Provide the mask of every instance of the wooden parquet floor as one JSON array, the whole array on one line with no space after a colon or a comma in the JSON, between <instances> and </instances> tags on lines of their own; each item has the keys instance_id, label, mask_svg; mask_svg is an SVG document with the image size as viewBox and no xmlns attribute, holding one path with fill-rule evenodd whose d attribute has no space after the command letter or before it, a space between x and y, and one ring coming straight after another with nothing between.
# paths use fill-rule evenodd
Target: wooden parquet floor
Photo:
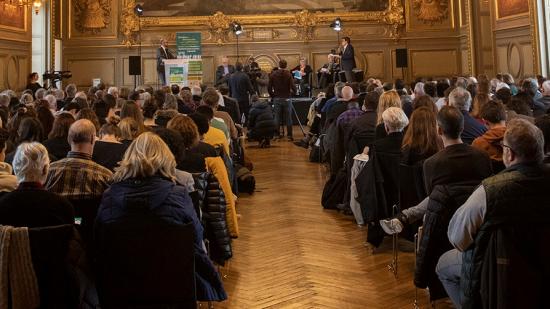
<instances>
[{"instance_id":1,"label":"wooden parquet floor","mask_svg":"<svg viewBox=\"0 0 550 309\"><path fill-rule=\"evenodd\" d=\"M257 191L253 196L243 195L239 198L237 208L240 218L241 237L233 242L234 258L223 270L225 285L229 298L226 302L214 304L215 308L388 308L413 308L415 293L412 278L414 267L414 257L411 243L407 244L410 250L399 254L399 278L395 279L386 267L391 259L391 241L390 237L375 253L365 245L366 231L357 227L352 218L335 212L323 210L320 204L321 193L326 177L325 167L308 162L308 152L286 141L273 142L270 149L260 149L254 144L249 145L248 152L254 163ZM427 292L419 289L420 308L429 308Z\"/></svg>"}]
</instances>

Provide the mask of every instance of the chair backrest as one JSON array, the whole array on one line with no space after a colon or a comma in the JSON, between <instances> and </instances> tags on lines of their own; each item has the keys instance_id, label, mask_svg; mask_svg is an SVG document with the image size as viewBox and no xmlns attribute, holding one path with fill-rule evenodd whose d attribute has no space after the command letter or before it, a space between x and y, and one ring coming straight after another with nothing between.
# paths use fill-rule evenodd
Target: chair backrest
<instances>
[{"instance_id":1,"label":"chair backrest","mask_svg":"<svg viewBox=\"0 0 550 309\"><path fill-rule=\"evenodd\" d=\"M93 228L94 224L101 201L101 197L93 197L95 198L79 199L69 199L74 208L76 218L81 218L81 222L77 228L81 235L84 241L88 246L91 242L93 233Z\"/></svg>"},{"instance_id":2,"label":"chair backrest","mask_svg":"<svg viewBox=\"0 0 550 309\"><path fill-rule=\"evenodd\" d=\"M29 239L34 270L38 281L40 293L41 308L76 308L80 302L79 298L80 292L79 283L72 266L68 261L69 243L74 236L76 232L73 225L61 225L48 227L32 228L29 229Z\"/></svg>"},{"instance_id":3,"label":"chair backrest","mask_svg":"<svg viewBox=\"0 0 550 309\"><path fill-rule=\"evenodd\" d=\"M194 228L192 224L182 225L175 225L150 215L148 216L135 216L116 222L100 225L97 231L98 253L97 278L98 294L102 308L127 308L140 307L161 308L167 306L181 306L185 308L194 308L196 300L195 283L194 244Z\"/></svg>"}]
</instances>

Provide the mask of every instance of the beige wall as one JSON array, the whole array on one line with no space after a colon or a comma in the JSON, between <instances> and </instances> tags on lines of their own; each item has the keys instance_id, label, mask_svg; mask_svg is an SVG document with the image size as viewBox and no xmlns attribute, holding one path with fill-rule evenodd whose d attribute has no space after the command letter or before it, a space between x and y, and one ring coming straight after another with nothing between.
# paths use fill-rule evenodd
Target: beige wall
<instances>
[{"instance_id":1,"label":"beige wall","mask_svg":"<svg viewBox=\"0 0 550 309\"><path fill-rule=\"evenodd\" d=\"M418 9L413 7L413 0L404 1L406 25L401 28L401 38L397 41L390 37L390 27L383 23L354 21L348 21L344 18L344 35L350 36L355 49L358 66L365 71L365 75L388 80L402 77L402 70L395 67L395 48L409 48L409 68L404 72L407 80L418 77L436 77L470 73L474 71L469 41L470 37L469 18L465 17L466 0L449 0L448 15L439 22L429 23L423 22L416 17ZM128 56L139 54L136 47L128 48L122 45L123 36L120 32L120 22L119 17L124 8L124 1L111 0L112 5L109 16L104 19L110 22L109 27L94 34L79 32L74 22L78 20L74 8L74 2L79 0L64 1L64 16L70 16L70 20L64 20L63 67L73 71L73 82L82 87L90 86L92 78L100 78L109 84L133 86L133 77L128 75ZM289 62L289 66L297 64L300 57L306 57L312 66L317 69L325 62L326 56L331 49L336 47L336 33L329 28L327 23L320 23L315 27L313 40L304 43L298 34L298 28L290 23L275 23L271 24L245 25L246 35L240 39L240 53L242 61L248 56L253 56L261 63L275 65L282 57ZM203 35L204 80L208 83L213 82L215 69L220 62L222 55L228 55L234 63L236 56L236 39L230 35L229 40L222 45L217 44L216 40L205 26L184 26L173 25L165 26L147 25L142 32L143 79L145 84L157 84L155 53L159 37L167 37L172 48L176 31L201 31Z\"/></svg>"},{"instance_id":2,"label":"beige wall","mask_svg":"<svg viewBox=\"0 0 550 309\"><path fill-rule=\"evenodd\" d=\"M31 69L31 44L32 38L31 36L30 9L27 13L27 20L26 29L17 30L4 28L0 26L0 90L8 89L19 90L24 89L27 81L27 77Z\"/></svg>"},{"instance_id":3,"label":"beige wall","mask_svg":"<svg viewBox=\"0 0 550 309\"><path fill-rule=\"evenodd\" d=\"M497 15L496 2L491 2L491 18L492 24L493 46L494 72L499 73L507 72L511 74L516 78L522 78L528 76L532 76L540 73L540 68L538 59L537 42L538 38L534 34L534 26L536 23L535 12L532 11L536 9L535 0L529 0L531 12L523 15L499 19Z\"/></svg>"}]
</instances>

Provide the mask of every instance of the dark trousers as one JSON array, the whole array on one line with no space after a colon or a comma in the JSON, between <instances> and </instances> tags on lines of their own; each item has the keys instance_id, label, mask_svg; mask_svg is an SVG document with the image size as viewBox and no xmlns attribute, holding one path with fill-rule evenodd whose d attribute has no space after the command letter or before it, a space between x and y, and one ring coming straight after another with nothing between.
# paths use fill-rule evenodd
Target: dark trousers
<instances>
[{"instance_id":1,"label":"dark trousers","mask_svg":"<svg viewBox=\"0 0 550 309\"><path fill-rule=\"evenodd\" d=\"M276 135L279 136L279 129L281 124L286 124L287 130L287 136L292 138L293 134L293 130L292 109L292 104L289 103L289 99L281 98L274 98L273 101L274 105L275 119L275 123L277 124Z\"/></svg>"},{"instance_id":2,"label":"dark trousers","mask_svg":"<svg viewBox=\"0 0 550 309\"><path fill-rule=\"evenodd\" d=\"M246 101L240 101L238 102L240 114L240 120L242 120L244 114L245 120L241 122L244 124L242 125L247 126L248 118L249 116L250 104L248 100L244 100Z\"/></svg>"}]
</instances>

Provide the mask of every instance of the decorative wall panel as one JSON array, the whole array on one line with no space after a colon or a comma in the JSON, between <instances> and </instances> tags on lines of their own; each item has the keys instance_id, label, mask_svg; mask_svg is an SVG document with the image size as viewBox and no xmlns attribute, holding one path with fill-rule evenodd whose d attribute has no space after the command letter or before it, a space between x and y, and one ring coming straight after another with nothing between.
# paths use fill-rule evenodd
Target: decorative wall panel
<instances>
[{"instance_id":1,"label":"decorative wall panel","mask_svg":"<svg viewBox=\"0 0 550 309\"><path fill-rule=\"evenodd\" d=\"M115 73L116 63L115 58L88 59L84 58L82 59L71 59L67 64L67 69L73 72L73 76L70 80L71 83L75 83L79 87L88 87L91 85L93 78L100 78L106 84L111 85L115 85Z\"/></svg>"},{"instance_id":2,"label":"decorative wall panel","mask_svg":"<svg viewBox=\"0 0 550 309\"><path fill-rule=\"evenodd\" d=\"M410 58L412 62L412 66L413 78L420 77L445 77L459 75L459 68L457 54L457 50L410 50Z\"/></svg>"}]
</instances>

